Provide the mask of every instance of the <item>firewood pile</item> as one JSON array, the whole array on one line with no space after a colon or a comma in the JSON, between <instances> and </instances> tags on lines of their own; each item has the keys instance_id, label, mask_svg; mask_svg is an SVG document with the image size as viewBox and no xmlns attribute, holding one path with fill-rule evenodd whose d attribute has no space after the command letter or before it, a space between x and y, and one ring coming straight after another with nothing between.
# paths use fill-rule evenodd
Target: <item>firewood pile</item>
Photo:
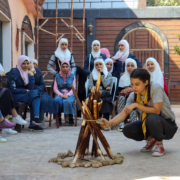
<instances>
[{"instance_id":1,"label":"firewood pile","mask_svg":"<svg viewBox=\"0 0 180 180\"><path fill-rule=\"evenodd\" d=\"M62 167L72 167L70 168L79 167L91 167L91 166L95 168L107 165L120 164L123 162L124 157L119 153L118 154L114 156L110 147L106 139L100 129L100 124L103 124L101 120L97 118L99 118L99 113L101 109L103 101L101 99L101 92L99 92L99 90L102 79L101 75L99 74L97 82L95 87L92 87L90 96L81 104L75 90L73 86L71 87L73 91L80 108L83 115L83 120L75 152L75 154L70 153L70 154L69 158L70 157L74 156L73 160L66 161L59 155L63 153L58 154L56 158L52 158L49 162L55 162L62 165ZM101 160L100 161L88 160L84 158L86 155L90 155L96 157L100 156ZM106 155L103 154L98 142L98 138L107 153ZM91 134L93 139L93 140L91 153L89 153L89 145ZM64 158L69 156L68 155L69 153L64 153ZM105 158L105 156L108 156L109 158Z\"/></svg>"}]
</instances>

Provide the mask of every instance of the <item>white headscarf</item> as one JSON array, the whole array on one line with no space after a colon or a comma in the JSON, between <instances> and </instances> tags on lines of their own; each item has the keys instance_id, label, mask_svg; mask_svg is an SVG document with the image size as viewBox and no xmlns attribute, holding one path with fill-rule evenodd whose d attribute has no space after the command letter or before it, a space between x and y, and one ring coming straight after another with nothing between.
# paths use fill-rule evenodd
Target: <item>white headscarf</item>
<instances>
[{"instance_id":1,"label":"white headscarf","mask_svg":"<svg viewBox=\"0 0 180 180\"><path fill-rule=\"evenodd\" d=\"M105 61L105 66L108 62L112 62L112 69L108 72L112 73L113 71L113 65L114 67L113 60L111 58L107 58Z\"/></svg>"},{"instance_id":2,"label":"white headscarf","mask_svg":"<svg viewBox=\"0 0 180 180\"><path fill-rule=\"evenodd\" d=\"M121 42L120 40L118 44L123 44L125 47L124 51L121 52L120 50L118 51L117 52L112 58L113 59L121 61L126 61L127 57L128 59L129 53L129 42L128 44L127 40L121 40Z\"/></svg>"},{"instance_id":3,"label":"white headscarf","mask_svg":"<svg viewBox=\"0 0 180 180\"><path fill-rule=\"evenodd\" d=\"M100 54L101 52L99 47L99 51L97 52L94 51L93 46L95 44L99 44L100 47L100 42L98 40L94 40L92 43L92 50L91 54L92 54L94 58L99 58L100 56Z\"/></svg>"},{"instance_id":4,"label":"white headscarf","mask_svg":"<svg viewBox=\"0 0 180 180\"><path fill-rule=\"evenodd\" d=\"M151 83L156 83L160 84L164 89L164 79L163 75L161 71L161 69L158 62L153 58L151 57L147 59L146 62L146 67L147 67L147 63L150 61L154 63L155 67L154 71L152 72L149 71L148 68L147 69L151 76L151 80L150 78Z\"/></svg>"},{"instance_id":5,"label":"white headscarf","mask_svg":"<svg viewBox=\"0 0 180 180\"><path fill-rule=\"evenodd\" d=\"M136 61L130 58L129 58L124 62L126 63L125 66L125 72L120 79L119 83L119 87L126 87L131 85L130 75L128 71L127 70L127 65L130 61L131 62L134 64L135 68L136 69L137 69L137 65Z\"/></svg>"},{"instance_id":6,"label":"white headscarf","mask_svg":"<svg viewBox=\"0 0 180 180\"><path fill-rule=\"evenodd\" d=\"M38 60L35 59L31 59L32 62L38 65Z\"/></svg>"},{"instance_id":7,"label":"white headscarf","mask_svg":"<svg viewBox=\"0 0 180 180\"><path fill-rule=\"evenodd\" d=\"M93 78L95 81L98 79L99 72L97 70L95 66L95 65L97 62L101 62L103 65L103 72L105 76L105 79L107 77L108 73L108 71L103 59L99 59L101 58L97 59L94 61L94 68L92 72Z\"/></svg>"},{"instance_id":8,"label":"white headscarf","mask_svg":"<svg viewBox=\"0 0 180 180\"><path fill-rule=\"evenodd\" d=\"M66 38L62 38L59 42L57 49L55 52L55 57L56 55L57 59L58 57L61 62L65 60L70 61L71 57L71 53L68 48L64 51L61 49L61 45L64 41L65 42L68 44L68 40Z\"/></svg>"}]
</instances>

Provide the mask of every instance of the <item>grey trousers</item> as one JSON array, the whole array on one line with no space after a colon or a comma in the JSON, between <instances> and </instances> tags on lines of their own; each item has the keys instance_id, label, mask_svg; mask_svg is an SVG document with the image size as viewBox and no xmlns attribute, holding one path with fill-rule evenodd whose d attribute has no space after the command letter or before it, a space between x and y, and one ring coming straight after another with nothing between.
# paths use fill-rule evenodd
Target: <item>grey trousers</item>
<instances>
[{"instance_id":1,"label":"grey trousers","mask_svg":"<svg viewBox=\"0 0 180 180\"><path fill-rule=\"evenodd\" d=\"M177 126L175 122L171 122L156 114L150 114L147 116L146 123L146 128L147 134L146 132L146 137L147 139L149 135L153 137L156 141L161 141L164 139L168 140L173 138L173 137L177 130ZM136 121L126 125L123 130L124 135L128 138L138 141L140 141L144 140L144 135L142 129L142 121L138 120L139 121Z\"/></svg>"}]
</instances>

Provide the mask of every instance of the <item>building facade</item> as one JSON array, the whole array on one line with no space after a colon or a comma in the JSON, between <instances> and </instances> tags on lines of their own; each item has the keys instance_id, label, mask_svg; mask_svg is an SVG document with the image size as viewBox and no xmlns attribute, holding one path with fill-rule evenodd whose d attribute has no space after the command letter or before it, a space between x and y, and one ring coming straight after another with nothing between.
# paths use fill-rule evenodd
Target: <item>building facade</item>
<instances>
[{"instance_id":1,"label":"building facade","mask_svg":"<svg viewBox=\"0 0 180 180\"><path fill-rule=\"evenodd\" d=\"M11 68L16 66L18 57L22 54L28 55L30 58L34 58L34 46L35 38L34 33L36 12L35 5L35 1L31 0L0 0L0 62L3 66L5 70L5 72L8 72ZM38 16L42 18L42 14L39 13Z\"/></svg>"},{"instance_id":2,"label":"building facade","mask_svg":"<svg viewBox=\"0 0 180 180\"><path fill-rule=\"evenodd\" d=\"M118 42L122 39L128 39L130 46L130 52L137 56L137 57L143 64L148 57L153 57L157 59L164 73L170 74L171 78L170 91L170 95L169 95L171 102L180 102L179 88L180 86L179 73L180 63L180 55L175 54L174 47L176 45L180 46L180 42L178 37L176 34L180 33L180 18L179 7L146 7L146 3L142 0L136 1L137 0L122 1L90 0L86 0L85 26L86 32L86 47L85 52L87 56L91 51L91 44L94 39L98 39L101 43L101 47L105 47L109 49L112 56L117 51L118 47L117 48ZM55 50L55 45L53 35L45 35L45 33L40 30L40 43L39 60L41 69L46 71L46 65ZM83 18L82 0L74 0L73 4L74 8L73 14L75 26L77 26L79 31L82 32L82 16ZM77 65L82 66L83 62L82 55L82 43L78 41L77 37L74 37L73 42L73 52L75 59ZM60 0L58 2L58 17L70 17L70 0L66 1ZM55 9L56 5L55 0L46 0L44 4L44 17L55 17L56 14ZM44 28L55 32L55 21L53 22L48 22ZM58 32L67 32L66 25L59 21ZM90 35L88 27L90 24L93 25L92 35ZM122 4L126 2L126 6ZM46 36L46 40L42 38ZM69 36L66 37L70 40Z\"/></svg>"}]
</instances>

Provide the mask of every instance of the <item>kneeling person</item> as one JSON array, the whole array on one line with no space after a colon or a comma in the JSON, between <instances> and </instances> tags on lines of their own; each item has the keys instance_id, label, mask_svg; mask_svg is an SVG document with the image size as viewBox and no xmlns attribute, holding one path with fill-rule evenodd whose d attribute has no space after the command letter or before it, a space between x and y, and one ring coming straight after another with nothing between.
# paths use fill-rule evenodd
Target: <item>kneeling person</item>
<instances>
[{"instance_id":1,"label":"kneeling person","mask_svg":"<svg viewBox=\"0 0 180 180\"><path fill-rule=\"evenodd\" d=\"M120 114L119 114L109 122L105 119L102 119L103 123L104 123L103 128L106 128L113 125L118 124L125 120L125 119L135 108L141 112L141 119L131 123L125 126L123 132L126 137L138 141L146 140L147 142L146 146L141 149L141 152L147 152L152 150L155 145L156 147L152 155L155 156L160 156L164 155L165 151L163 145L163 140L165 139L167 140L172 139L177 130L177 126L175 122L175 116L171 108L169 100L162 87L158 84L154 83L150 84L150 75L147 70L143 69L136 69L130 74L131 80L132 88L134 92L131 93L127 100L126 106Z\"/></svg>"}]
</instances>

